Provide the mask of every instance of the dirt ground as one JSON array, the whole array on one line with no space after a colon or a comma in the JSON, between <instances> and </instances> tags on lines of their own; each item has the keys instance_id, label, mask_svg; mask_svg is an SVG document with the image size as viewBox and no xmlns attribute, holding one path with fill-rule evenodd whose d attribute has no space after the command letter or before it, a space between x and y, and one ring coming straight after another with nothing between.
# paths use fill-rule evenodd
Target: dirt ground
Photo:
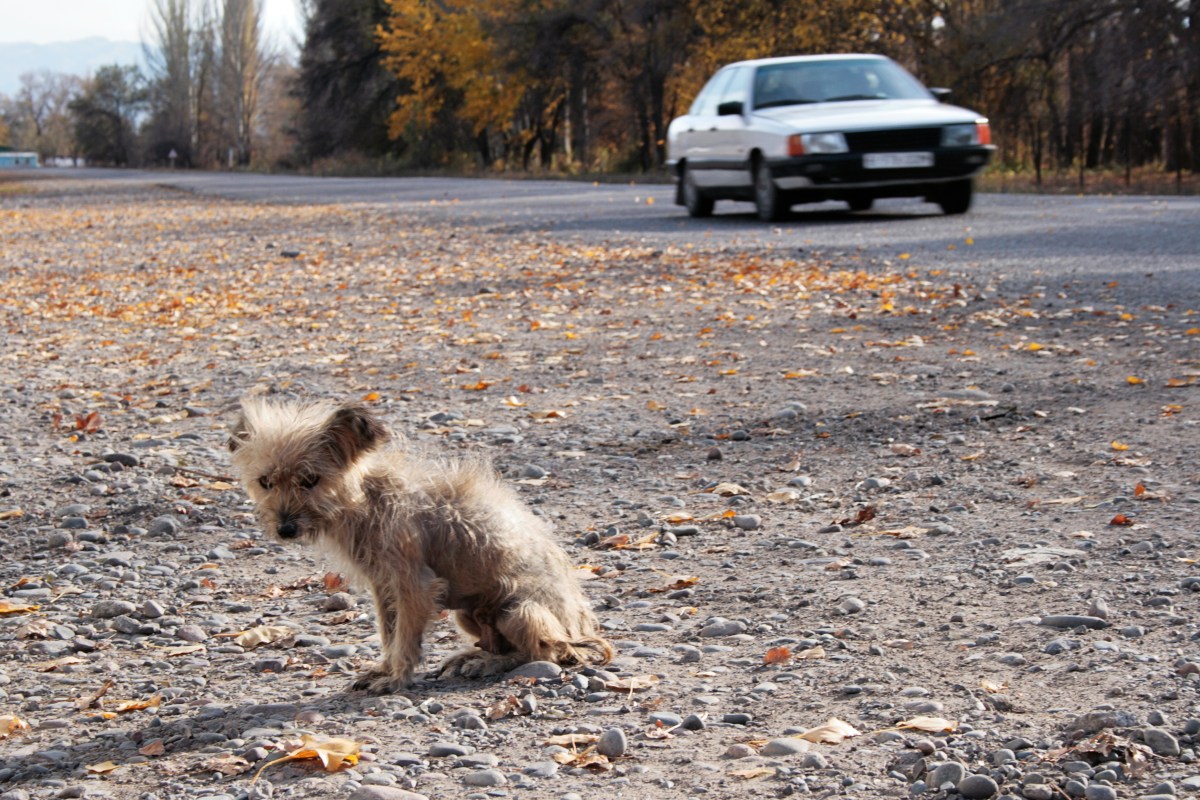
<instances>
[{"instance_id":1,"label":"dirt ground","mask_svg":"<svg viewBox=\"0 0 1200 800\"><path fill-rule=\"evenodd\" d=\"M752 796L1119 798L1200 793L1200 667L1197 426L1200 324L1195 296L1170 307L1121 307L1117 288L1079 283L1010 293L936 266L754 250L605 245L451 226L428 214L373 207L243 205L144 187L44 181L0 192L0 539L8 550L0 582L0 798L163 797L542 798ZM421 679L404 695L373 697L347 690L352 675L379 653L369 598L341 582L320 553L266 540L231 472L225 443L239 397L258 394L364 402L417 449L485 455L553 523L618 654L608 667L473 681ZM430 667L463 645L447 620L432 625L425 646ZM319 760L345 738L360 749L358 763L328 772ZM283 638L259 644L241 634L258 627L285 628Z\"/></svg>"}]
</instances>

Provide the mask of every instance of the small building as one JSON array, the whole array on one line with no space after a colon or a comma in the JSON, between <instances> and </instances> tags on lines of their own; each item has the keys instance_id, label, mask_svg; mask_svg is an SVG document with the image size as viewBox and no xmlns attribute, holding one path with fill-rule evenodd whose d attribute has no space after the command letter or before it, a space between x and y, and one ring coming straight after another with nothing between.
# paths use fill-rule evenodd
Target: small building
<instances>
[{"instance_id":1,"label":"small building","mask_svg":"<svg viewBox=\"0 0 1200 800\"><path fill-rule=\"evenodd\" d=\"M40 167L39 158L37 152L7 151L0 150L0 169L15 168L36 168Z\"/></svg>"}]
</instances>

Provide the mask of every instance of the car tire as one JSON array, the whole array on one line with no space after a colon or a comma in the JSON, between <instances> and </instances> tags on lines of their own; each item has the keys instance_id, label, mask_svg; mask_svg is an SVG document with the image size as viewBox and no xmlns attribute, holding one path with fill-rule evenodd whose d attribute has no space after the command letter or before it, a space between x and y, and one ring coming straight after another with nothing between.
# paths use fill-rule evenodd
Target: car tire
<instances>
[{"instance_id":1,"label":"car tire","mask_svg":"<svg viewBox=\"0 0 1200 800\"><path fill-rule=\"evenodd\" d=\"M846 201L849 206L850 211L855 212L864 212L870 210L873 206L875 198L867 196L861 197L852 197Z\"/></svg>"},{"instance_id":2,"label":"car tire","mask_svg":"<svg viewBox=\"0 0 1200 800\"><path fill-rule=\"evenodd\" d=\"M774 183L770 165L763 159L758 159L754 162L753 171L754 200L758 218L765 222L771 222L778 221L783 218L790 207L783 198L782 194Z\"/></svg>"},{"instance_id":3,"label":"car tire","mask_svg":"<svg viewBox=\"0 0 1200 800\"><path fill-rule=\"evenodd\" d=\"M973 183L969 178L949 184L938 192L934 200L941 208L945 215L959 215L967 213L972 205L973 197Z\"/></svg>"},{"instance_id":4,"label":"car tire","mask_svg":"<svg viewBox=\"0 0 1200 800\"><path fill-rule=\"evenodd\" d=\"M690 217L695 218L705 218L712 215L714 207L714 200L704 195L702 191L694 182L691 170L685 167L680 179L683 203Z\"/></svg>"}]
</instances>

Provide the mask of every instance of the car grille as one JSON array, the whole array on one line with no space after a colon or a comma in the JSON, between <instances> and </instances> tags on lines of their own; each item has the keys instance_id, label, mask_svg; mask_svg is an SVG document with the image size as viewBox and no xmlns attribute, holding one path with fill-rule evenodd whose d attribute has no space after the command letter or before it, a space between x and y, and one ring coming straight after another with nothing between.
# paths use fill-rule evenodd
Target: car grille
<instances>
[{"instance_id":1,"label":"car grille","mask_svg":"<svg viewBox=\"0 0 1200 800\"><path fill-rule=\"evenodd\" d=\"M940 147L942 132L940 127L927 128L899 129L872 131L846 132L845 136L849 150L853 152L898 152L930 149Z\"/></svg>"}]
</instances>

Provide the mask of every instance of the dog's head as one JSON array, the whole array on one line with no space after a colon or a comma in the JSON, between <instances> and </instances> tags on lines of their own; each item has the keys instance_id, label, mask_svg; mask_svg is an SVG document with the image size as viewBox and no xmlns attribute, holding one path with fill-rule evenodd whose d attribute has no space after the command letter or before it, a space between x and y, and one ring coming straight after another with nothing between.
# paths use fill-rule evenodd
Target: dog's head
<instances>
[{"instance_id":1,"label":"dog's head","mask_svg":"<svg viewBox=\"0 0 1200 800\"><path fill-rule=\"evenodd\" d=\"M388 434L376 418L360 406L307 405L250 398L242 402L242 413L227 444L244 487L257 506L264 529L282 539L313 539L320 535L330 521L345 513L354 493L348 491L347 482L361 458L387 440Z\"/></svg>"}]
</instances>

